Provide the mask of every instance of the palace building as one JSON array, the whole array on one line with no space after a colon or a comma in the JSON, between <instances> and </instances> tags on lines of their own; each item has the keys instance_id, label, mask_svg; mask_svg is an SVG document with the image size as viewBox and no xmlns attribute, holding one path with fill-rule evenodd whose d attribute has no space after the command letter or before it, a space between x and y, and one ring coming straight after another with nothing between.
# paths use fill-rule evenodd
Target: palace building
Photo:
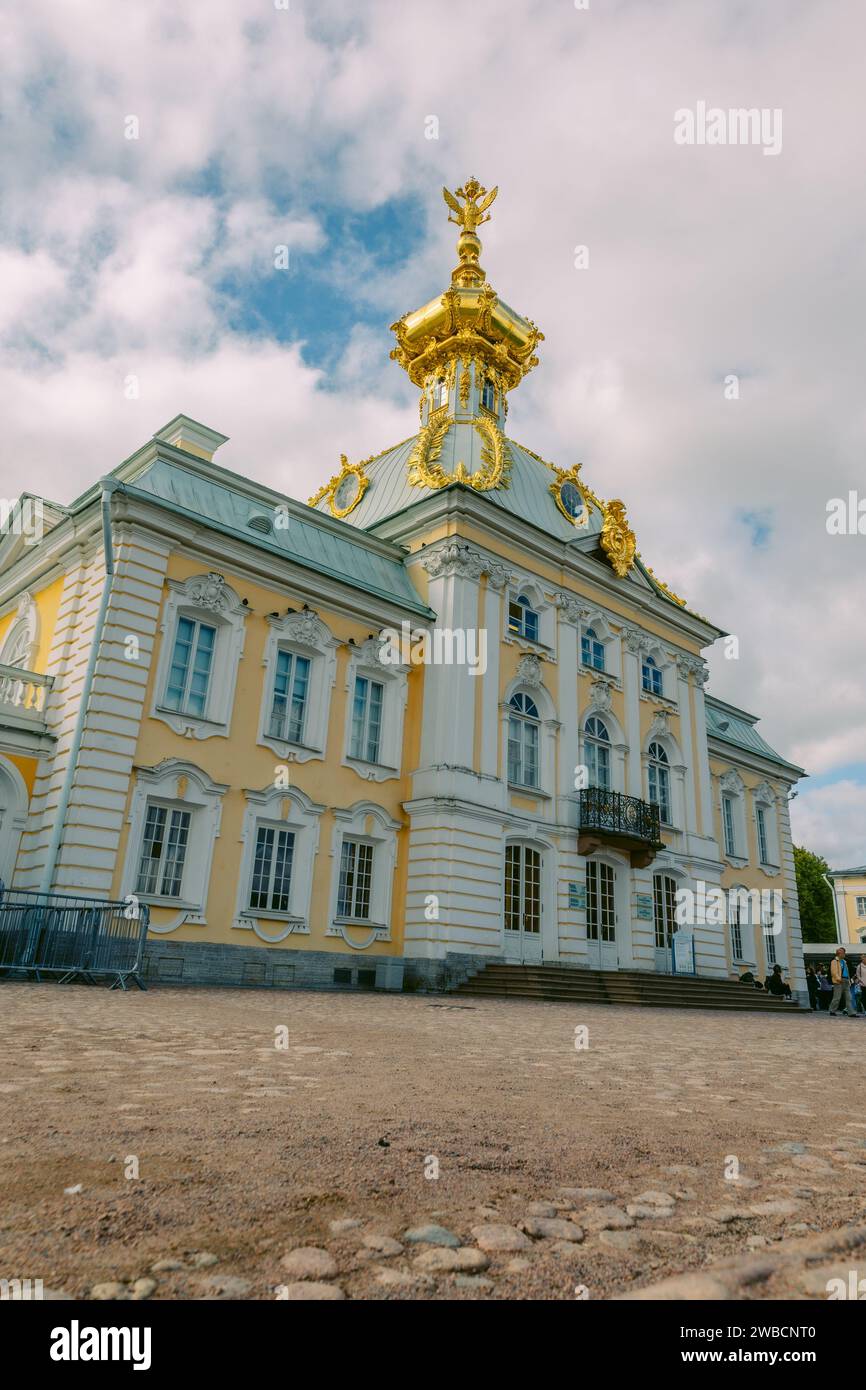
<instances>
[{"instance_id":1,"label":"palace building","mask_svg":"<svg viewBox=\"0 0 866 1390\"><path fill-rule=\"evenodd\" d=\"M181 414L69 506L25 496L20 507L41 508L41 539L9 526L0 544L0 878L15 888L145 902L151 911L147 974L166 981L441 989L491 962L538 962L608 970L672 971L672 938L680 925L699 975L725 981L781 963L796 993L806 992L787 800L803 771L776 754L756 730L756 717L709 695L704 652L724 633L668 589L639 554L622 500L602 500L576 465L550 463L507 435L508 396L535 365L542 333L501 299L481 269L478 230L495 198L473 179L446 200L459 230L458 264L444 293L396 322L393 358L419 390L420 422L410 437L370 459L348 462L305 504L222 468L213 459L225 436ZM677 891L724 890L726 919L676 923ZM742 890L767 890L783 906L773 922L741 910Z\"/></svg>"}]
</instances>

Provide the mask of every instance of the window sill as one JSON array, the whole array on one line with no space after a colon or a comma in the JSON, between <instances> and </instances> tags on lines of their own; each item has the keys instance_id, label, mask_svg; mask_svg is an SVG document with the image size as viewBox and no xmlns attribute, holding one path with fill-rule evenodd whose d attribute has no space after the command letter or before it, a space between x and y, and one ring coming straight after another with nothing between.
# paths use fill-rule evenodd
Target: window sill
<instances>
[{"instance_id":1,"label":"window sill","mask_svg":"<svg viewBox=\"0 0 866 1390\"><path fill-rule=\"evenodd\" d=\"M151 717L166 723L175 732L185 737L188 730L193 733L196 738L201 739L217 736L227 737L229 732L228 723L156 705L152 708Z\"/></svg>"},{"instance_id":2,"label":"window sill","mask_svg":"<svg viewBox=\"0 0 866 1390\"><path fill-rule=\"evenodd\" d=\"M552 799L549 793L539 788L508 782L508 788L509 792L520 795L549 800Z\"/></svg>"},{"instance_id":3,"label":"window sill","mask_svg":"<svg viewBox=\"0 0 866 1390\"><path fill-rule=\"evenodd\" d=\"M301 928L306 927L306 919L289 912L282 912L272 909L259 909L249 908L243 910L239 915L239 920L258 920L277 921L287 924L291 924Z\"/></svg>"},{"instance_id":4,"label":"window sill","mask_svg":"<svg viewBox=\"0 0 866 1390\"><path fill-rule=\"evenodd\" d=\"M747 867L749 863L748 858L730 854L726 850L724 857L728 864L737 869L741 869Z\"/></svg>"},{"instance_id":5,"label":"window sill","mask_svg":"<svg viewBox=\"0 0 866 1390\"><path fill-rule=\"evenodd\" d=\"M507 630L503 640L506 645L516 645L530 652L542 654L553 661L553 648L538 640L529 638L512 630Z\"/></svg>"},{"instance_id":6,"label":"window sill","mask_svg":"<svg viewBox=\"0 0 866 1390\"><path fill-rule=\"evenodd\" d=\"M386 929L385 924L373 921L372 919L338 915L333 920L333 926L350 926L363 927L372 930L382 931Z\"/></svg>"},{"instance_id":7,"label":"window sill","mask_svg":"<svg viewBox=\"0 0 866 1390\"><path fill-rule=\"evenodd\" d=\"M345 764L351 768L360 776L368 780L382 780L399 776L399 769L385 764L371 762L350 756L346 756Z\"/></svg>"},{"instance_id":8,"label":"window sill","mask_svg":"<svg viewBox=\"0 0 866 1390\"><path fill-rule=\"evenodd\" d=\"M132 894L138 902L150 906L165 908L173 908L179 911L200 914L204 912L202 905L180 899L181 898L138 893Z\"/></svg>"}]
</instances>

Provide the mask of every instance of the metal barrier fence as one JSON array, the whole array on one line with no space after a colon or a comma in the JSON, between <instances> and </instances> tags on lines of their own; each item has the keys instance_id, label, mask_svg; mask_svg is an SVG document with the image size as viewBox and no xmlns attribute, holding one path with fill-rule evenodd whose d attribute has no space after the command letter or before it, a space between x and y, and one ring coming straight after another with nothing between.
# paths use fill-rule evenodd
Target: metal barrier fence
<instances>
[{"instance_id":1,"label":"metal barrier fence","mask_svg":"<svg viewBox=\"0 0 866 1390\"><path fill-rule=\"evenodd\" d=\"M144 946L150 913L145 905L60 894L46 894L6 888L0 882L0 975L56 976L63 983L77 978L93 984L99 976L111 978L111 988L127 989L130 981L145 989L141 976Z\"/></svg>"}]
</instances>

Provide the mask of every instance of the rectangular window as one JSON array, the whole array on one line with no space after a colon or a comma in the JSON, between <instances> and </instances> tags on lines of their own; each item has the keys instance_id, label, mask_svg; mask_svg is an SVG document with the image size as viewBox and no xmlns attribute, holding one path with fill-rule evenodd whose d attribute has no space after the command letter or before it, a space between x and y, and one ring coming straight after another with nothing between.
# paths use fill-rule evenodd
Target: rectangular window
<instances>
[{"instance_id":1,"label":"rectangular window","mask_svg":"<svg viewBox=\"0 0 866 1390\"><path fill-rule=\"evenodd\" d=\"M337 916L365 920L369 920L373 861L373 845L364 842L345 839L342 843L339 880Z\"/></svg>"},{"instance_id":2,"label":"rectangular window","mask_svg":"<svg viewBox=\"0 0 866 1390\"><path fill-rule=\"evenodd\" d=\"M734 809L732 797L725 796L722 800L723 820L725 853L733 857L736 853L736 845L734 827Z\"/></svg>"},{"instance_id":3,"label":"rectangular window","mask_svg":"<svg viewBox=\"0 0 866 1390\"><path fill-rule=\"evenodd\" d=\"M759 854L759 860L761 864L765 864L769 863L767 834L766 827L765 810L761 807L757 807L756 814L757 830Z\"/></svg>"},{"instance_id":4,"label":"rectangular window","mask_svg":"<svg viewBox=\"0 0 866 1390\"><path fill-rule=\"evenodd\" d=\"M295 744L302 744L309 684L310 660L286 650L279 650L277 658L271 712L268 731L270 736Z\"/></svg>"},{"instance_id":5,"label":"rectangular window","mask_svg":"<svg viewBox=\"0 0 866 1390\"><path fill-rule=\"evenodd\" d=\"M858 917L866 918L866 897L856 897L856 909Z\"/></svg>"},{"instance_id":6,"label":"rectangular window","mask_svg":"<svg viewBox=\"0 0 866 1390\"><path fill-rule=\"evenodd\" d=\"M767 967L771 967L775 965L777 960L776 949L776 939L771 929L765 930L765 946Z\"/></svg>"},{"instance_id":7,"label":"rectangular window","mask_svg":"<svg viewBox=\"0 0 866 1390\"><path fill-rule=\"evenodd\" d=\"M294 833L277 827L258 826L249 901L250 909L289 912L290 892L295 838Z\"/></svg>"},{"instance_id":8,"label":"rectangular window","mask_svg":"<svg viewBox=\"0 0 866 1390\"><path fill-rule=\"evenodd\" d=\"M508 779L511 784L531 788L538 788L538 726L517 715L509 717L508 752Z\"/></svg>"},{"instance_id":9,"label":"rectangular window","mask_svg":"<svg viewBox=\"0 0 866 1390\"><path fill-rule=\"evenodd\" d=\"M605 671L604 645L598 640L593 630L589 629L581 638L581 659L583 664L599 671Z\"/></svg>"},{"instance_id":10,"label":"rectangular window","mask_svg":"<svg viewBox=\"0 0 866 1390\"><path fill-rule=\"evenodd\" d=\"M381 684L359 675L355 681L352 717L352 729L350 751L350 756L372 763L379 762L383 691Z\"/></svg>"},{"instance_id":11,"label":"rectangular window","mask_svg":"<svg viewBox=\"0 0 866 1390\"><path fill-rule=\"evenodd\" d=\"M148 804L136 892L143 895L179 898L188 840L191 815L189 811L168 808L157 804Z\"/></svg>"},{"instance_id":12,"label":"rectangular window","mask_svg":"<svg viewBox=\"0 0 866 1390\"><path fill-rule=\"evenodd\" d=\"M662 695L662 671L653 663L644 663L642 667L642 685L645 692L658 695Z\"/></svg>"},{"instance_id":13,"label":"rectangular window","mask_svg":"<svg viewBox=\"0 0 866 1390\"><path fill-rule=\"evenodd\" d=\"M743 945L739 903L729 908L732 955L734 961L743 961Z\"/></svg>"},{"instance_id":14,"label":"rectangular window","mask_svg":"<svg viewBox=\"0 0 866 1390\"><path fill-rule=\"evenodd\" d=\"M527 846L508 844L506 848L504 898L504 928L506 932L523 932L533 935L540 935L541 897L541 853Z\"/></svg>"},{"instance_id":15,"label":"rectangular window","mask_svg":"<svg viewBox=\"0 0 866 1390\"><path fill-rule=\"evenodd\" d=\"M174 647L165 695L166 708L200 717L205 715L216 637L216 628L184 616L178 619Z\"/></svg>"},{"instance_id":16,"label":"rectangular window","mask_svg":"<svg viewBox=\"0 0 866 1390\"><path fill-rule=\"evenodd\" d=\"M615 920L614 869L607 864L588 861L586 865L587 904L586 911L587 939L611 943L615 941Z\"/></svg>"}]
</instances>

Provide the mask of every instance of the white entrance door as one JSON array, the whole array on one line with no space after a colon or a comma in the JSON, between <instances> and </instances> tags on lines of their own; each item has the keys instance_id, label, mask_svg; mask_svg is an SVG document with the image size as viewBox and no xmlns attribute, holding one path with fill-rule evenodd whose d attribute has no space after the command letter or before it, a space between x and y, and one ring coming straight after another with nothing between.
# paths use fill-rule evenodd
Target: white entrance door
<instances>
[{"instance_id":1,"label":"white entrance door","mask_svg":"<svg viewBox=\"0 0 866 1390\"><path fill-rule=\"evenodd\" d=\"M540 961L542 956L541 943L541 888L542 856L538 850L518 844L506 845L504 897L504 952L507 960L525 962Z\"/></svg>"},{"instance_id":2,"label":"white entrance door","mask_svg":"<svg viewBox=\"0 0 866 1390\"><path fill-rule=\"evenodd\" d=\"M672 876L661 874L654 874L653 880L654 927L655 937L655 968L658 973L672 973L672 945L673 935L677 929L675 914L677 883Z\"/></svg>"},{"instance_id":3,"label":"white entrance door","mask_svg":"<svg viewBox=\"0 0 866 1390\"><path fill-rule=\"evenodd\" d=\"M589 964L594 968L613 971L618 968L618 952L616 940L616 921L615 898L616 877L614 868L605 863L589 860L586 865L586 923Z\"/></svg>"}]
</instances>

